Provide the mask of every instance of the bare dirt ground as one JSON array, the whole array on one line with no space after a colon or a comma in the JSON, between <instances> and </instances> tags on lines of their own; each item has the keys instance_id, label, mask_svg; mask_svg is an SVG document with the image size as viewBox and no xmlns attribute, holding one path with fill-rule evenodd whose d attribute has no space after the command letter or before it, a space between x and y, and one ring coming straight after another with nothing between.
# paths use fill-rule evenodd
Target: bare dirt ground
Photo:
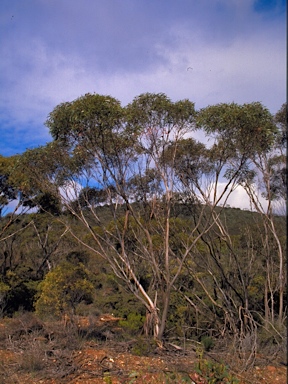
<instances>
[{"instance_id":1,"label":"bare dirt ground","mask_svg":"<svg viewBox=\"0 0 288 384\"><path fill-rule=\"evenodd\" d=\"M12 374L10 369L8 375L3 383L40 384L62 384L67 383L76 384L109 383L113 384L136 383L142 384L153 383L208 383L207 379L203 378L193 370L193 362L190 356L172 356L168 353L161 356L150 357L136 356L126 353L117 352L117 348L112 348L98 349L97 346L87 346L87 347L81 351L75 352L71 357L71 372L62 377L47 379L41 374L41 370L37 372L16 372ZM239 383L256 384L260 383L273 384L283 384L287 383L287 370L285 366L280 367L270 366L260 367L256 366L251 370L239 374L235 373L234 377L239 378ZM0 359L3 365L7 367L15 362L15 356L8 351L1 350L0 353ZM55 368L59 362L55 357L54 362ZM223 380L223 383L228 382Z\"/></svg>"},{"instance_id":2,"label":"bare dirt ground","mask_svg":"<svg viewBox=\"0 0 288 384\"><path fill-rule=\"evenodd\" d=\"M23 319L19 321L13 320L0 323L0 384L85 384L100 383L116 384L180 383L212 384L216 383L261 384L283 384L287 382L287 367L278 363L273 365L263 364L259 358L254 367L241 373L235 369L227 371L225 365L218 365L221 358L219 353L212 352L202 357L202 366L211 370L202 369L202 375L196 370L199 365L199 358L193 350L188 351L179 350L170 345L162 349L156 348L150 351L147 356L138 356L132 348L133 342L106 340L91 340L80 341L71 330L63 329L63 326L46 326L44 333L43 324ZM116 324L107 326L107 322L97 324L106 337ZM218 367L216 375L213 380L211 368L215 366L208 363L208 359ZM223 371L223 378L219 375L219 366ZM235 359L232 355L233 366L235 367ZM139 350L139 339L137 344Z\"/></svg>"}]
</instances>

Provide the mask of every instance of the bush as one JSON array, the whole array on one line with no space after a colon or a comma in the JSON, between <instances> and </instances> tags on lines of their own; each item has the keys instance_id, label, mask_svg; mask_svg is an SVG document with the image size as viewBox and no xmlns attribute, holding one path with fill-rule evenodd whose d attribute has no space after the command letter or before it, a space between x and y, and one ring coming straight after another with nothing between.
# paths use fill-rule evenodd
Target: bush
<instances>
[{"instance_id":1,"label":"bush","mask_svg":"<svg viewBox=\"0 0 288 384\"><path fill-rule=\"evenodd\" d=\"M204 359L201 353L198 361L195 365L195 371L204 379L206 384L222 384L220 383L239 384L239 379L233 376L229 371L228 367L221 363L213 362L209 360Z\"/></svg>"},{"instance_id":2,"label":"bush","mask_svg":"<svg viewBox=\"0 0 288 384\"><path fill-rule=\"evenodd\" d=\"M94 289L93 285L89 279L89 273L82 264L75 265L68 262L64 262L48 273L43 281L40 285L40 295L35 305L36 313L41 316L52 315L60 317L63 312L75 312L76 305L82 301L91 302L92 300L92 294Z\"/></svg>"},{"instance_id":3,"label":"bush","mask_svg":"<svg viewBox=\"0 0 288 384\"><path fill-rule=\"evenodd\" d=\"M209 351L214 347L215 343L214 341L211 337L207 336L203 336L201 339L201 343L203 346L205 351Z\"/></svg>"},{"instance_id":4,"label":"bush","mask_svg":"<svg viewBox=\"0 0 288 384\"><path fill-rule=\"evenodd\" d=\"M141 336L142 337L138 337L132 348L131 353L138 356L149 356L150 354L155 352L155 350L157 347L156 341L153 339Z\"/></svg>"},{"instance_id":5,"label":"bush","mask_svg":"<svg viewBox=\"0 0 288 384\"><path fill-rule=\"evenodd\" d=\"M119 325L121 326L129 332L129 333L134 335L138 333L142 330L145 318L141 315L137 313L129 313L126 320L123 320L119 321Z\"/></svg>"}]
</instances>

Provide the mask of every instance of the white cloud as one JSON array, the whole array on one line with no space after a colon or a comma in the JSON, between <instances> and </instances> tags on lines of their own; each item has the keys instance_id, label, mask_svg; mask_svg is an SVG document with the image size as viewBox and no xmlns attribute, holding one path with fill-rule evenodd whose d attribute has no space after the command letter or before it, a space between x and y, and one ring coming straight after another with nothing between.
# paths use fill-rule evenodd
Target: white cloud
<instances>
[{"instance_id":1,"label":"white cloud","mask_svg":"<svg viewBox=\"0 0 288 384\"><path fill-rule=\"evenodd\" d=\"M231 207L243 209L250 209L254 210L254 207L251 206L250 200L245 190L242 186L237 186L237 187L231 194L228 199L226 204L227 204ZM262 197L260 192L256 192L256 196L257 196L264 210L266 210L268 205L266 200ZM218 184L217 192L217 196L220 196L221 192L222 194L227 183L223 182L222 182ZM223 197L222 202L224 201L225 197ZM257 191L256 186L255 187L255 191Z\"/></svg>"},{"instance_id":2,"label":"white cloud","mask_svg":"<svg viewBox=\"0 0 288 384\"><path fill-rule=\"evenodd\" d=\"M11 112L14 119L23 122L32 120L42 124L48 114L58 103L74 99L87 92L109 94L119 99L125 104L129 102L136 96L143 92L163 92L173 99L187 98L196 102L196 106L201 107L220 102L234 101L239 103L255 101L262 101L273 113L277 111L285 100L286 56L285 39L276 39L280 32L267 29L259 32L259 25L252 36L240 35L226 42L210 41L205 40L198 26L191 36L191 28L173 25L170 39L179 42L177 46L160 42L151 42L153 49L162 60L155 60L154 66L149 65L148 70L126 70L117 68L117 56L113 72L106 72L99 66L95 57L84 57L81 50L68 52L47 44L43 39L35 37L23 46L23 40L14 41L12 46L6 46L2 48L1 72L5 73L6 91L2 93L1 105ZM251 2L247 1L244 7L246 11Z\"/></svg>"},{"instance_id":3,"label":"white cloud","mask_svg":"<svg viewBox=\"0 0 288 384\"><path fill-rule=\"evenodd\" d=\"M77 181L70 180L66 185L60 188L60 193L62 200L63 203L68 205L72 202L79 197L79 194L83 187L80 183L76 182Z\"/></svg>"}]
</instances>

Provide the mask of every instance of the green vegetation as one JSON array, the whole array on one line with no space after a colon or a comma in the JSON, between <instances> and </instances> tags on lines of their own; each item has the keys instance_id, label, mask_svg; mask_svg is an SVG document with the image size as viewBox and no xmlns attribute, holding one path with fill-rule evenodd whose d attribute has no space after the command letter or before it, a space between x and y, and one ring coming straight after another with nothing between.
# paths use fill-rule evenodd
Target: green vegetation
<instances>
[{"instance_id":1,"label":"green vegetation","mask_svg":"<svg viewBox=\"0 0 288 384\"><path fill-rule=\"evenodd\" d=\"M229 373L229 371L228 367L223 364L218 363L214 363L208 360L202 359L196 364L195 371L204 379L207 384L218 384L222 383L237 384L239 383L239 379L238 379Z\"/></svg>"},{"instance_id":2,"label":"green vegetation","mask_svg":"<svg viewBox=\"0 0 288 384\"><path fill-rule=\"evenodd\" d=\"M43 316L51 315L57 317L61 316L61 314L72 310L74 314L77 306L81 301L90 302L92 301L92 293L94 288L92 282L88 280L89 278L89 273L80 263L77 267L76 265L66 262L58 265L56 268L49 272L47 274L39 286L40 292L39 298L35 304L36 313Z\"/></svg>"},{"instance_id":3,"label":"green vegetation","mask_svg":"<svg viewBox=\"0 0 288 384\"><path fill-rule=\"evenodd\" d=\"M46 123L54 140L50 144L10 158L0 157L0 313L2 317L13 316L24 311L35 312L43 318L60 318L66 314L89 316L110 313L120 317L124 337L143 337L134 347L134 353L145 354L169 340L176 340L179 347L185 349L191 340L202 345L206 352L216 350L225 339L242 360L245 367L253 363L259 350L265 353L273 344L275 355L284 353L287 290L285 273L286 263L286 218L280 208L285 198L286 178L285 151L286 147L284 106L274 117L261 103L243 104L221 104L196 111L193 103L188 100L173 102L164 94L144 94L137 97L125 108L113 97L87 94L72 102L60 104L51 113ZM212 373L215 380L230 382L224 365L211 366L204 359L197 368L208 377ZM227 201L237 188L242 188L253 209L247 211L229 207ZM197 142L194 136L198 129L213 141L207 145ZM5 210L16 197L18 207L4 216Z\"/></svg>"}]
</instances>

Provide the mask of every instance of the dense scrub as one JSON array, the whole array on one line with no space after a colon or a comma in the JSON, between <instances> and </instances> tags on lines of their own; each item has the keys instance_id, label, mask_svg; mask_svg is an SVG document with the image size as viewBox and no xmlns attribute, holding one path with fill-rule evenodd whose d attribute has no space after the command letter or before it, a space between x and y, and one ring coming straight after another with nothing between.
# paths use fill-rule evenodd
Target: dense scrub
<instances>
[{"instance_id":1,"label":"dense scrub","mask_svg":"<svg viewBox=\"0 0 288 384\"><path fill-rule=\"evenodd\" d=\"M105 313L111 313L120 318L119 324L127 340L142 334L145 323L146 309L114 274L108 263L82 247L67 233L59 243L59 222L46 214L35 213L24 216L10 227L10 231L17 234L4 241L1 253L2 282L1 289L1 309L2 317L17 317L18 313L27 312L32 320L34 311L44 320L60 321L64 315L93 317ZM204 240L197 251L199 260L195 262L193 275L188 265L180 277L179 288L172 292L165 336L165 340L175 343L181 348L185 348L193 339L195 343L201 343L206 351L226 348L229 340L239 348L239 356L242 355L244 365L256 342L257 351L272 360L281 361L285 359L285 325L265 324L265 293L263 289L263 283L265 279L265 255L262 250L260 240L257 246L257 226L258 214L227 207L221 214L226 218L227 227L231 230L234 245L238 254L241 270L247 275L249 308L254 315L256 336L252 333L243 338L241 347L237 344L232 331L225 332L225 315L217 297L217 287L207 273L207 265L205 259L209 254ZM249 226L251 232L255 227L253 238L253 251L257 252L257 258L250 269L247 265L247 252L250 252L249 245L250 234L244 231ZM187 214L187 207L179 207L175 210L182 227L193 225L191 219ZM222 264L229 275L235 274L230 260L225 261L226 248L222 244L221 253ZM283 243L285 239L285 217L276 217L277 230L282 234ZM146 275L144 267L141 275L142 283L148 285L150 277ZM47 237L45 246L54 252L44 251L38 239ZM230 289L241 291L235 275ZM104 340L100 330L91 329L87 334L96 335ZM142 342L138 353L145 354L146 348ZM102 208L102 214L106 216L106 207ZM212 302L204 296L212 296ZM33 225L25 226L33 220ZM200 282L205 281L205 288ZM249 357L254 360L257 355ZM215 242L219 241L214 234ZM274 309L277 310L277 300ZM46 229L49 221L49 230ZM67 217L73 221L73 217Z\"/></svg>"}]
</instances>

